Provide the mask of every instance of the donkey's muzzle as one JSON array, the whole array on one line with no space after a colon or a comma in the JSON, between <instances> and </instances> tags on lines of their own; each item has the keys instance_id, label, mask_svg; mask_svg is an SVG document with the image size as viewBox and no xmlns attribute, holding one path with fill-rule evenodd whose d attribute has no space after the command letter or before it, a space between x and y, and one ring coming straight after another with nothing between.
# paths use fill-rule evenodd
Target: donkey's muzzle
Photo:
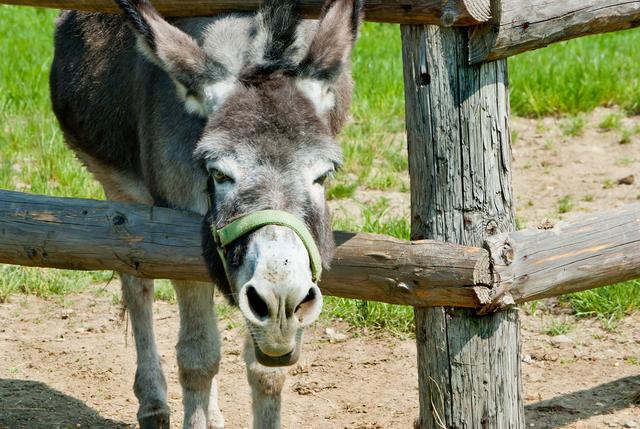
<instances>
[{"instance_id":1,"label":"donkey's muzzle","mask_svg":"<svg viewBox=\"0 0 640 429\"><path fill-rule=\"evenodd\" d=\"M254 346L257 361L266 366L285 366L294 364L299 358L303 328L317 319L322 307L322 294L316 283L319 279L321 271L321 258L316 244L311 233L303 221L291 214L275 210L264 210L251 213L234 221L222 228L212 230L221 260L225 262L228 257L226 253L227 247L242 237L252 234L245 245L242 262L231 275L225 263L225 271L230 284L234 280L242 285L235 284L238 305L249 326Z\"/></svg>"},{"instance_id":2,"label":"donkey's muzzle","mask_svg":"<svg viewBox=\"0 0 640 429\"><path fill-rule=\"evenodd\" d=\"M293 350L290 352L281 356L271 356L264 353L259 347L253 339L254 343L254 348L257 361L261 364L268 367L276 367L289 366L294 365L298 361L300 354L301 346L299 340L296 344Z\"/></svg>"},{"instance_id":3,"label":"donkey's muzzle","mask_svg":"<svg viewBox=\"0 0 640 429\"><path fill-rule=\"evenodd\" d=\"M257 361L263 365L272 367L293 365L298 361L301 349L302 335L304 327L316 320L322 307L322 296L318 287L311 283L303 293L300 288L291 290L289 294L278 293L283 291L284 287L261 287L253 283L247 283L239 293L239 306L249 326Z\"/></svg>"}]
</instances>

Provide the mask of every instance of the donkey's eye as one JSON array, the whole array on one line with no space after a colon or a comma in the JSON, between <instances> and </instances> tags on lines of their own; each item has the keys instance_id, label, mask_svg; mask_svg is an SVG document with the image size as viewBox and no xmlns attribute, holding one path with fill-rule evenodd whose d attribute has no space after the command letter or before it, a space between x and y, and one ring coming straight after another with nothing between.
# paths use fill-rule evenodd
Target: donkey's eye
<instances>
[{"instance_id":1,"label":"donkey's eye","mask_svg":"<svg viewBox=\"0 0 640 429\"><path fill-rule=\"evenodd\" d=\"M325 182L330 175L330 172L328 172L320 176L316 179L315 178L314 183L323 186Z\"/></svg>"},{"instance_id":2,"label":"donkey's eye","mask_svg":"<svg viewBox=\"0 0 640 429\"><path fill-rule=\"evenodd\" d=\"M216 169L211 169L211 174L215 182L220 184L221 183L232 182L233 180L227 175L221 171Z\"/></svg>"}]
</instances>

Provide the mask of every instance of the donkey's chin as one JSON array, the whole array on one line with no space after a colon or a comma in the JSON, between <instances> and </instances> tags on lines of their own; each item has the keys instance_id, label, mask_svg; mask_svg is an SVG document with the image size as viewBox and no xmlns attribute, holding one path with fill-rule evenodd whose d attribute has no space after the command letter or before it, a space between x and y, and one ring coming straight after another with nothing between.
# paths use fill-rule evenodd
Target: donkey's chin
<instances>
[{"instance_id":1,"label":"donkey's chin","mask_svg":"<svg viewBox=\"0 0 640 429\"><path fill-rule=\"evenodd\" d=\"M293 346L287 353L278 353L276 350L280 351L287 348L279 347L271 347L266 344L260 344L252 332L251 337L253 343L256 360L261 364L268 367L277 367L294 365L299 359L302 347L302 337L303 331L302 329L298 329L292 342Z\"/></svg>"},{"instance_id":2,"label":"donkey's chin","mask_svg":"<svg viewBox=\"0 0 640 429\"><path fill-rule=\"evenodd\" d=\"M294 364L298 361L300 355L301 347L299 342L297 342L293 349L290 352L280 356L272 356L265 353L259 348L254 339L254 347L256 359L259 363L265 366L270 367L275 367L290 366Z\"/></svg>"}]
</instances>

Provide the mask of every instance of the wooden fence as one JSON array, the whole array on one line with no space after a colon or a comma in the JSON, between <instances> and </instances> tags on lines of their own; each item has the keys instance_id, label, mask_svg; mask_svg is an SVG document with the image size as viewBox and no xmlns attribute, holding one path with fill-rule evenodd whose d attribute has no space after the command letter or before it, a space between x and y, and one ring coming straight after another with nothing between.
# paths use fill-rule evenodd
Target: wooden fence
<instances>
[{"instance_id":1,"label":"wooden fence","mask_svg":"<svg viewBox=\"0 0 640 429\"><path fill-rule=\"evenodd\" d=\"M487 238L482 247L472 247L431 240L405 241L377 234L335 232L336 252L331 269L325 273L319 286L328 295L423 307L442 306L477 308L498 307L582 290L640 277L640 204L576 218L570 222L560 222L549 230L527 230L500 234ZM201 216L192 213L138 204L54 197L0 190L0 263L79 270L116 270L141 277L209 281L200 246Z\"/></svg>"},{"instance_id":2,"label":"wooden fence","mask_svg":"<svg viewBox=\"0 0 640 429\"><path fill-rule=\"evenodd\" d=\"M371 0L365 2L364 8L367 21L391 22L409 24L442 24L444 19L449 25L468 25L486 22L490 17L490 0L457 0L446 2L439 0ZM151 2L159 12L166 16L180 17L187 16L205 16L223 12L255 10L262 1L253 0L155 0ZM59 9L72 9L96 12L118 13L119 9L112 0L2 0L0 3L54 8ZM315 18L319 16L324 0L299 0L298 5L303 16L310 18Z\"/></svg>"},{"instance_id":3,"label":"wooden fence","mask_svg":"<svg viewBox=\"0 0 640 429\"><path fill-rule=\"evenodd\" d=\"M518 429L525 428L521 386L519 321L514 303L596 287L640 276L640 206L636 205L592 215L548 230L515 232L511 180L507 56L579 36L640 26L640 0L366 0L366 20L401 23L411 189L412 243L368 234L335 233L338 249L333 265L320 285L326 294L415 305L420 405L419 428L501 428ZM0 190L0 262L77 269L114 269L148 277L207 279L199 248L200 220L196 216L157 207L37 196ZM197 16L227 11L255 9L259 2L251 0L151 0L164 15ZM0 3L109 12L117 11L111 0L0 0ZM323 0L300 0L301 11L308 17L317 17Z\"/></svg>"}]
</instances>

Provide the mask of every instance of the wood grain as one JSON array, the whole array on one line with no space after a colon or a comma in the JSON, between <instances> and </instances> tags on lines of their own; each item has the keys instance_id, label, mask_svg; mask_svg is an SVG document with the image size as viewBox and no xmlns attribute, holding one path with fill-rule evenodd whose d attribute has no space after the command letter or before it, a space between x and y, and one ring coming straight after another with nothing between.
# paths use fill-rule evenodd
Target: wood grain
<instances>
[{"instance_id":1,"label":"wood grain","mask_svg":"<svg viewBox=\"0 0 640 429\"><path fill-rule=\"evenodd\" d=\"M640 25L640 0L501 0L493 3L492 18L488 23L476 27L472 30L469 45L469 61L475 63L503 58L526 51L543 47L555 42L592 34L629 29Z\"/></svg>"},{"instance_id":2,"label":"wood grain","mask_svg":"<svg viewBox=\"0 0 640 429\"><path fill-rule=\"evenodd\" d=\"M493 263L496 271L496 290L510 290L512 296L518 302L540 299L607 285L640 277L640 205L636 204L613 210L581 216L568 222L560 222L551 230L525 230L507 234L501 234L487 239L487 246L491 251Z\"/></svg>"},{"instance_id":3,"label":"wood grain","mask_svg":"<svg viewBox=\"0 0 640 429\"><path fill-rule=\"evenodd\" d=\"M472 25L487 21L490 17L490 0L451 0L444 2L440 0L369 0L364 3L365 19L371 21L401 23L423 23L443 25ZM208 16L223 12L256 10L261 2L254 0L152 0L152 4L165 16L181 17L188 16ZM45 7L61 9L74 9L86 11L116 13L118 9L112 0L0 0L0 3L18 5ZM318 18L324 0L300 0L298 4L304 16L310 18Z\"/></svg>"},{"instance_id":4,"label":"wood grain","mask_svg":"<svg viewBox=\"0 0 640 429\"><path fill-rule=\"evenodd\" d=\"M159 207L102 201L41 196L0 190L0 263L82 270L116 270L142 277L209 281L201 255L200 239L201 216ZM325 294L416 306L449 305L472 307L488 303L488 285L491 280L488 251L481 249L431 241L408 242L378 235L335 232L337 247L332 269L325 272L320 286Z\"/></svg>"},{"instance_id":5,"label":"wood grain","mask_svg":"<svg viewBox=\"0 0 640 429\"><path fill-rule=\"evenodd\" d=\"M468 66L466 29L442 28L431 26L402 26L405 92L412 210L412 239L430 238L472 246L481 246L485 238L514 228L511 185L511 162L506 61L502 60L479 66ZM520 377L520 342L517 310L511 309L479 318L469 310L441 308L415 309L420 401L419 428L525 428Z\"/></svg>"}]
</instances>

